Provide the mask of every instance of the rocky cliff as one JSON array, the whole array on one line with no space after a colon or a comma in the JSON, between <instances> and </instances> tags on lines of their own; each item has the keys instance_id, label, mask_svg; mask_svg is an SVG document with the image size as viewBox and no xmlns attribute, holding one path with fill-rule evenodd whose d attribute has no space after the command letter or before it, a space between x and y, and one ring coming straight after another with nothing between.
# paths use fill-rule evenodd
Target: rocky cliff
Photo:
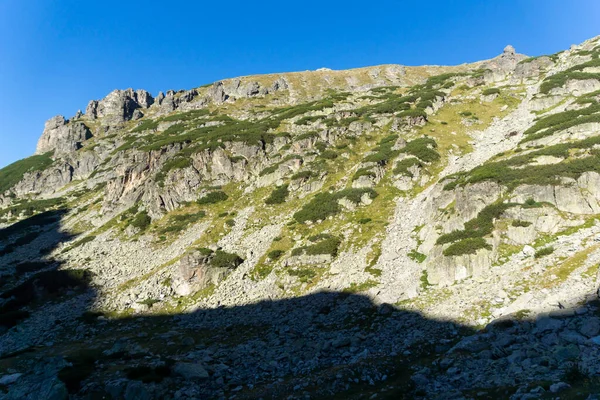
<instances>
[{"instance_id":1,"label":"rocky cliff","mask_svg":"<svg viewBox=\"0 0 600 400\"><path fill-rule=\"evenodd\" d=\"M158 396L171 396L182 379L199 379L199 393L174 395L251 398L286 393L351 393L356 383L393 391L384 377L392 364L407 363L413 377L408 386L395 385L415 397L444 398L444 392L465 396L502 387L519 398L552 390L528 386L534 379L562 382L554 391L566 390L574 370L585 380L600 370L590 363L600 341L597 319L587 320L597 308L590 302L598 286L600 190L600 40L596 37L557 54L528 58L509 46L495 59L452 67L387 65L343 71L323 70L228 79L189 90L161 92L155 97L143 90L117 90L68 119L58 115L47 122L34 155L0 170L1 353L26 366L0 378L8 398L34 398L41 389L83 398L97 389L116 398L152 398L152 392L119 363L124 353L134 358L161 353L145 335L134 340L141 349L103 348L99 362L74 385L65 374L84 360L47 349L54 343L113 343L110 331L129 330L125 322L192 313L197 319L181 321L181 330L206 329L212 339L184 338L176 353L163 354L144 369ZM63 357L44 381L29 370L32 359L13 352L43 347L44 357ZM415 354L420 331L428 333L436 360L427 367ZM220 333L243 330L246 323L249 334L224 335L245 344L228 351L212 348ZM306 296L305 323L284 321L300 296ZM497 380L502 360L523 363L520 370ZM280 349L254 365L251 356L265 347ZM300 374L307 381L286 387L285 378ZM540 342L535 357L524 341ZM494 329L507 321L514 325L508 333ZM179 333L161 332L161 338L172 341ZM544 353L545 346L556 346L558 355ZM264 343L255 341L264 322ZM345 365L350 370L335 373L333 365ZM485 361L461 358L466 351ZM309 388L323 379L323 391ZM237 365L233 355L249 358ZM493 346L475 346L489 338ZM329 336L329 324L338 332Z\"/></svg>"}]
</instances>

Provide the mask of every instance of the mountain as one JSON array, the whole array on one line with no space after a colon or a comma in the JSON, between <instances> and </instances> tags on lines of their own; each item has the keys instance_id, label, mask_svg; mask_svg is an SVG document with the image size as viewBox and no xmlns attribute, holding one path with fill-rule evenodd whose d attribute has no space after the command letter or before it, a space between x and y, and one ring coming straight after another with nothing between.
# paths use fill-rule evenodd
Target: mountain
<instances>
[{"instance_id":1,"label":"mountain","mask_svg":"<svg viewBox=\"0 0 600 400\"><path fill-rule=\"evenodd\" d=\"M193 89L151 94L143 90L116 90L68 119L59 115L47 121L34 155L0 170L0 392L9 399L359 398L585 398L600 391L600 313L597 295L600 254L600 40L599 36L551 56L527 57L508 45L497 58L456 66L379 66L340 71L326 69L228 79Z\"/></svg>"}]
</instances>

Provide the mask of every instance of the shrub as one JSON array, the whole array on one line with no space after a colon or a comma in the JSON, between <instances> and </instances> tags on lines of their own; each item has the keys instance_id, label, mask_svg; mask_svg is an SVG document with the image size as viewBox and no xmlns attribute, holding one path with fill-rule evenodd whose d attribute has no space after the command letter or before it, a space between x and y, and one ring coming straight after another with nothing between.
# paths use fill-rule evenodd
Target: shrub
<instances>
[{"instance_id":1,"label":"shrub","mask_svg":"<svg viewBox=\"0 0 600 400\"><path fill-rule=\"evenodd\" d=\"M408 142L406 146L401 150L404 152L410 154L425 162L434 162L440 160L440 155L433 149L437 148L437 144L434 139L427 137L422 137Z\"/></svg>"},{"instance_id":2,"label":"shrub","mask_svg":"<svg viewBox=\"0 0 600 400\"><path fill-rule=\"evenodd\" d=\"M491 249L492 248L483 238L479 237L472 238L468 238L464 239L452 244L442 252L444 256L456 256L468 254L474 254L480 249Z\"/></svg>"},{"instance_id":3,"label":"shrub","mask_svg":"<svg viewBox=\"0 0 600 400\"><path fill-rule=\"evenodd\" d=\"M310 281L316 277L316 272L313 270L308 268L304 268L302 269L292 269L288 270L288 274L292 276L294 276L298 278L300 282L305 283L309 282Z\"/></svg>"},{"instance_id":4,"label":"shrub","mask_svg":"<svg viewBox=\"0 0 600 400\"><path fill-rule=\"evenodd\" d=\"M514 227L529 227L531 224L531 222L520 220L513 220L511 225Z\"/></svg>"},{"instance_id":5,"label":"shrub","mask_svg":"<svg viewBox=\"0 0 600 400\"><path fill-rule=\"evenodd\" d=\"M217 268L222 268L235 269L245 261L236 254L226 252L221 250L217 250L214 254L210 262L211 266Z\"/></svg>"},{"instance_id":6,"label":"shrub","mask_svg":"<svg viewBox=\"0 0 600 400\"><path fill-rule=\"evenodd\" d=\"M151 218L146 211L141 211L135 216L131 222L132 226L139 229L143 231L151 224L152 220Z\"/></svg>"},{"instance_id":7,"label":"shrub","mask_svg":"<svg viewBox=\"0 0 600 400\"><path fill-rule=\"evenodd\" d=\"M306 171L300 171L295 174L291 177L292 180L303 179L301 180L306 180L314 176L314 174L313 172L309 170L304 170Z\"/></svg>"},{"instance_id":8,"label":"shrub","mask_svg":"<svg viewBox=\"0 0 600 400\"><path fill-rule=\"evenodd\" d=\"M534 256L536 259L548 255L552 254L554 251L554 247L550 246L539 249L535 252Z\"/></svg>"},{"instance_id":9,"label":"shrub","mask_svg":"<svg viewBox=\"0 0 600 400\"><path fill-rule=\"evenodd\" d=\"M279 259L284 253L284 251L280 250L273 250L268 253L268 258L274 261Z\"/></svg>"},{"instance_id":10,"label":"shrub","mask_svg":"<svg viewBox=\"0 0 600 400\"><path fill-rule=\"evenodd\" d=\"M408 158L397 162L395 167L393 171L394 174L408 176L412 178L414 174L409 169L415 166L422 167L421 162L416 158Z\"/></svg>"},{"instance_id":11,"label":"shrub","mask_svg":"<svg viewBox=\"0 0 600 400\"><path fill-rule=\"evenodd\" d=\"M377 177L376 176L375 172L370 169L372 168L359 168L353 176L352 180L354 181L361 177L362 176L367 176L373 178Z\"/></svg>"},{"instance_id":12,"label":"shrub","mask_svg":"<svg viewBox=\"0 0 600 400\"><path fill-rule=\"evenodd\" d=\"M159 233L179 232L183 230L188 226L196 222L202 218L206 217L206 212L201 210L196 213L190 214L185 214L173 215L169 217L168 222L166 226L159 230Z\"/></svg>"},{"instance_id":13,"label":"shrub","mask_svg":"<svg viewBox=\"0 0 600 400\"><path fill-rule=\"evenodd\" d=\"M482 91L482 95L486 96L490 95L499 94L500 92L501 91L497 88L489 88Z\"/></svg>"},{"instance_id":14,"label":"shrub","mask_svg":"<svg viewBox=\"0 0 600 400\"><path fill-rule=\"evenodd\" d=\"M324 159L331 160L336 159L338 156L337 152L327 149L329 150L325 150L320 153L319 156L320 157Z\"/></svg>"},{"instance_id":15,"label":"shrub","mask_svg":"<svg viewBox=\"0 0 600 400\"><path fill-rule=\"evenodd\" d=\"M426 255L419 252L413 249L408 254L409 257L415 261L419 263L423 263L427 257Z\"/></svg>"},{"instance_id":16,"label":"shrub","mask_svg":"<svg viewBox=\"0 0 600 400\"><path fill-rule=\"evenodd\" d=\"M357 221L361 224L366 224L372 221L372 219L370 218L362 218Z\"/></svg>"},{"instance_id":17,"label":"shrub","mask_svg":"<svg viewBox=\"0 0 600 400\"><path fill-rule=\"evenodd\" d=\"M235 220L233 219L229 219L225 221L226 225L230 227L231 227L235 226Z\"/></svg>"},{"instance_id":18,"label":"shrub","mask_svg":"<svg viewBox=\"0 0 600 400\"><path fill-rule=\"evenodd\" d=\"M308 203L300 210L294 214L294 218L297 222L302 223L309 221L313 221L324 220L328 217L338 214L341 210L338 200L345 198L356 204L360 203L361 199L364 194L368 194L370 198L375 198L378 194L372 189L365 188L363 189L346 189L336 193L319 193Z\"/></svg>"},{"instance_id":19,"label":"shrub","mask_svg":"<svg viewBox=\"0 0 600 400\"><path fill-rule=\"evenodd\" d=\"M329 236L325 238L312 245L297 248L292 251L292 255L299 255L303 254L312 255L331 255L332 257L336 257L341 241L338 237Z\"/></svg>"},{"instance_id":20,"label":"shrub","mask_svg":"<svg viewBox=\"0 0 600 400\"><path fill-rule=\"evenodd\" d=\"M286 199L289 194L288 185L282 185L273 190L269 197L265 200L265 204L271 205L284 203Z\"/></svg>"},{"instance_id":21,"label":"shrub","mask_svg":"<svg viewBox=\"0 0 600 400\"><path fill-rule=\"evenodd\" d=\"M137 133L142 132L148 130L153 130L157 128L158 126L158 122L150 119L142 121L138 126L131 130L132 133Z\"/></svg>"},{"instance_id":22,"label":"shrub","mask_svg":"<svg viewBox=\"0 0 600 400\"><path fill-rule=\"evenodd\" d=\"M211 192L210 192L206 195L198 200L197 203L201 205L212 204L218 203L224 201L226 201L228 198L227 194L221 191L213 191Z\"/></svg>"},{"instance_id":23,"label":"shrub","mask_svg":"<svg viewBox=\"0 0 600 400\"><path fill-rule=\"evenodd\" d=\"M518 204L513 203L495 203L485 207L477 216L477 217L465 223L465 229L461 231L457 230L450 233L441 235L437 240L435 244L444 244L471 238L481 238L491 233L493 229L493 224L494 220L500 217L505 210Z\"/></svg>"},{"instance_id":24,"label":"shrub","mask_svg":"<svg viewBox=\"0 0 600 400\"><path fill-rule=\"evenodd\" d=\"M279 167L279 163L272 165L263 169L259 174L259 176L264 176L273 173L277 171Z\"/></svg>"}]
</instances>

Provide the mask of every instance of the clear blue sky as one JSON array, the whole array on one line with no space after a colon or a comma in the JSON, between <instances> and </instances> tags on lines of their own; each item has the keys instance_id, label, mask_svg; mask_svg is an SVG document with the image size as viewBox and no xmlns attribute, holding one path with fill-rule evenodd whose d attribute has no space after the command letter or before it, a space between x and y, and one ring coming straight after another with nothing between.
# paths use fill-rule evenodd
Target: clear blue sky
<instances>
[{"instance_id":1,"label":"clear blue sky","mask_svg":"<svg viewBox=\"0 0 600 400\"><path fill-rule=\"evenodd\" d=\"M432 64L456 64L490 58L500 53L506 44L513 44L518 52L533 55L554 53L599 34L600 4L597 0L447 1L313 1L155 1L115 0L95 1L54 0L0 0L0 167L32 154L46 120L58 113L70 117L79 109L84 110L89 100L102 98L115 88L144 88L155 95L161 90L191 88L223 78L252 74L316 69L322 67L342 69L387 63L411 65Z\"/></svg>"}]
</instances>

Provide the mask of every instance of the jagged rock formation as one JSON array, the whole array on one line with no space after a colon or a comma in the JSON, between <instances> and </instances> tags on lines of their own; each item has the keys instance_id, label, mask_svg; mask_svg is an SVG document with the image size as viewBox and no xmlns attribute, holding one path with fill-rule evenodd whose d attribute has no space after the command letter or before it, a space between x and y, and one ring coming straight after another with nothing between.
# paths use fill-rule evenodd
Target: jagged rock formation
<instances>
[{"instance_id":1,"label":"jagged rock formation","mask_svg":"<svg viewBox=\"0 0 600 400\"><path fill-rule=\"evenodd\" d=\"M346 71L320 70L229 79L189 90L160 92L155 98L144 90L116 90L68 120L60 116L48 120L34 156L0 170L0 263L1 355L35 345L42 357L55 356L47 343L111 343L75 385L66 374L86 361L72 355L48 366L43 380L29 370L33 357L16 355L20 368L0 376L0 385L13 399L48 391L63 399L66 389L77 399L98 391L119 398L172 396L183 384L187 397L281 397L297 390L324 397L370 387L407 393L413 398L471 397L478 392L497 398L535 398L543 392L593 391L572 376L594 376L600 340L594 298L598 284L600 192L600 74L600 40L596 38L555 55L527 58L508 45L501 55L490 60L452 67L410 67L387 65ZM142 318L158 315L177 315L166 322L187 333L160 332L169 345L156 349L148 336L128 337L115 345L112 334L149 329ZM412 383L388 383L386 374L408 375L395 369L407 362ZM142 380L121 355L129 359L147 359ZM437 360L427 365L412 363L420 358ZM209 332L201 339L191 332Z\"/></svg>"}]
</instances>

